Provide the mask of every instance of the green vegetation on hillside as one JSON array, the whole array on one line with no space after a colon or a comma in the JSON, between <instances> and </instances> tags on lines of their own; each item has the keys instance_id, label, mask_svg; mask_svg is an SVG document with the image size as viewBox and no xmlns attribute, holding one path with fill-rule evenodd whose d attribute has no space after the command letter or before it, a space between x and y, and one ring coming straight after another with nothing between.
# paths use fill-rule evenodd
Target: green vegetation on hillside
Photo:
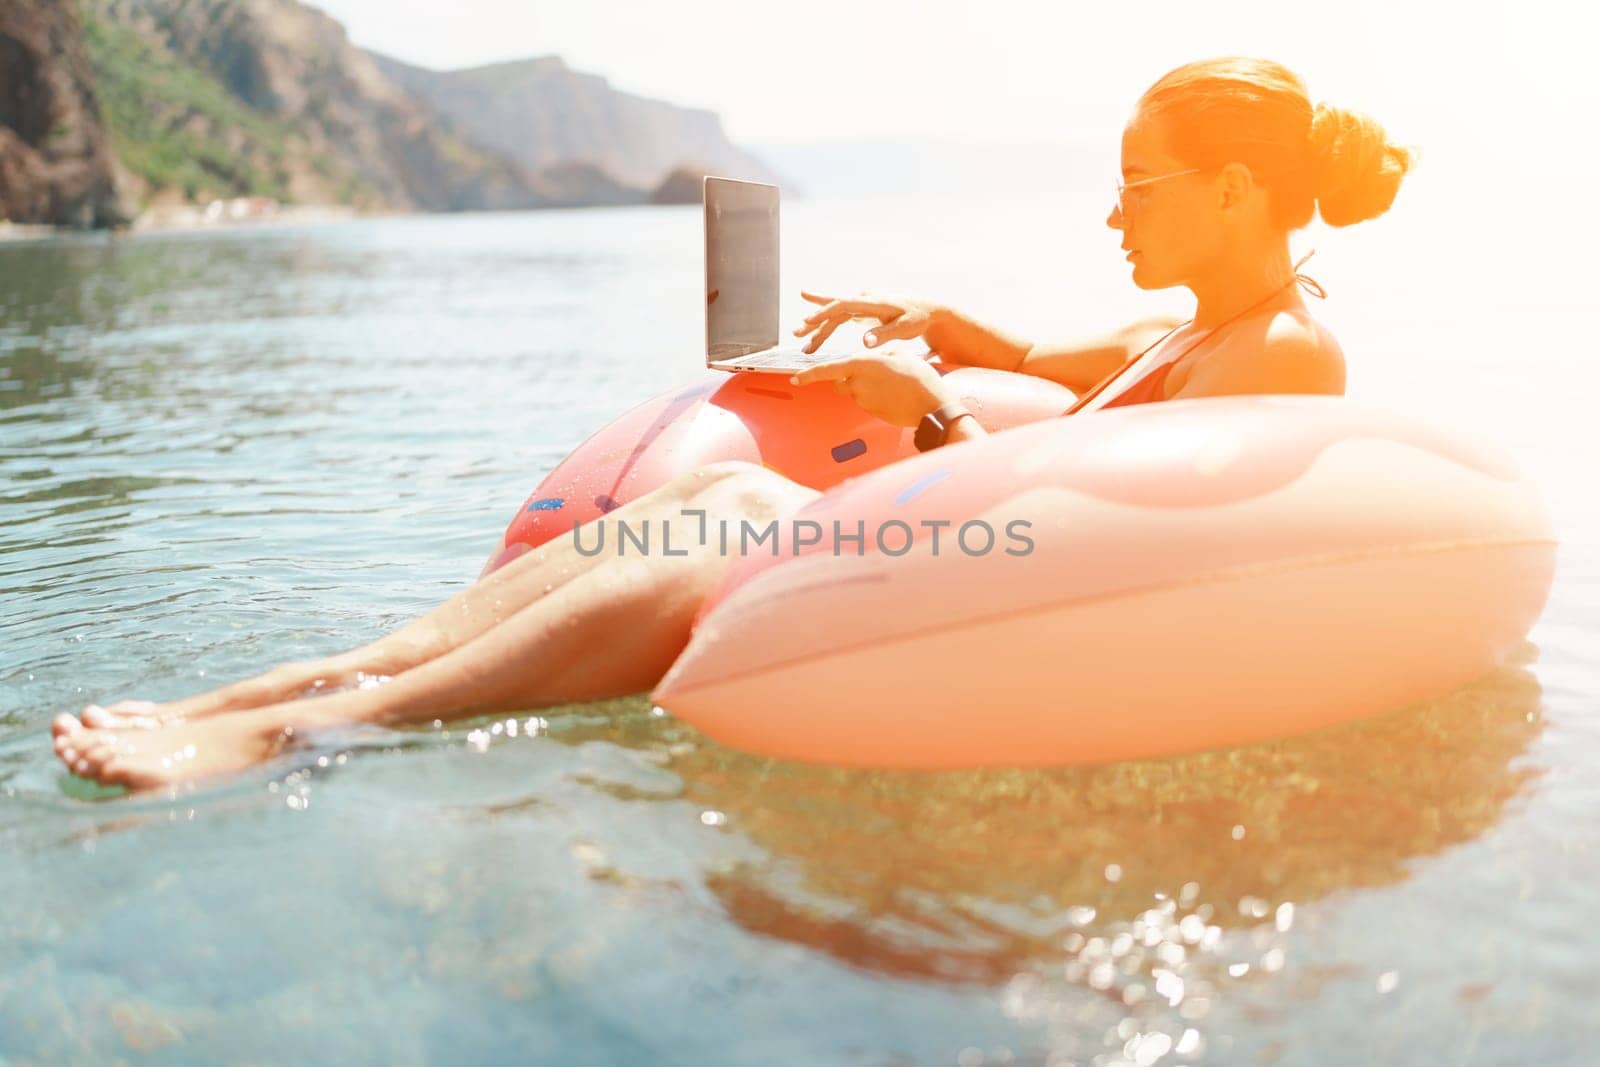
<instances>
[{"instance_id":1,"label":"green vegetation on hillside","mask_svg":"<svg viewBox=\"0 0 1600 1067\"><path fill-rule=\"evenodd\" d=\"M148 183L152 190L176 188L190 201L250 195L288 200L290 127L239 102L211 73L185 64L132 29L107 20L86 3L80 5L84 37L97 79L97 94L114 149L125 167Z\"/></svg>"}]
</instances>

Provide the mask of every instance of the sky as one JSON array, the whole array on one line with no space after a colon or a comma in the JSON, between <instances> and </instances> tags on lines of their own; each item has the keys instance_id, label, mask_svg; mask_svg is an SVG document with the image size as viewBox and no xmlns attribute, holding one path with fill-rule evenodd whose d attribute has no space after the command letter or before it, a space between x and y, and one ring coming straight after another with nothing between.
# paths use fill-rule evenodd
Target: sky
<instances>
[{"instance_id":1,"label":"sky","mask_svg":"<svg viewBox=\"0 0 1600 1067\"><path fill-rule=\"evenodd\" d=\"M1164 72L1189 60L1228 53L1265 55L1302 74L1314 99L1371 112L1401 141L1501 152L1573 137L1569 125L1581 112L1584 143L1560 149L1592 168L1596 157L1588 115L1600 97L1585 76L1588 33L1574 22L1579 7L1548 0L1516 5L1357 0L1337 4L1248 0L1107 0L1095 4L1058 0L929 0L923 3L813 0L801 6L761 0L616 0L553 4L516 0L313 0L346 25L354 42L436 70L549 54L561 55L575 69L601 74L619 89L718 112L732 139L746 144L882 137L1044 140L1112 144L1139 93Z\"/></svg>"}]
</instances>

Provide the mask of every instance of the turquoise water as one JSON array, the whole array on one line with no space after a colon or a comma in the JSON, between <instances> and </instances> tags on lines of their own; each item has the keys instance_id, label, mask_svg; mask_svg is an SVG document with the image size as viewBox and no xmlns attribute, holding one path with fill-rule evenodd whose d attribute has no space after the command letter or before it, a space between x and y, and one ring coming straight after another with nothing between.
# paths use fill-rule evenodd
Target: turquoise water
<instances>
[{"instance_id":1,"label":"turquoise water","mask_svg":"<svg viewBox=\"0 0 1600 1067\"><path fill-rule=\"evenodd\" d=\"M1353 394L1458 421L1509 447L1546 487L1564 544L1556 589L1521 661L1437 703L1313 737L1180 759L1048 772L923 775L842 772L766 761L721 749L637 699L521 716L515 738L489 721L373 736L182 798L102 800L61 773L47 742L52 714L120 695L164 698L376 637L464 586L536 480L591 430L628 405L699 375L699 214L676 209L374 220L316 227L0 245L0 1063L1109 1063L1586 1063L1600 1034L1600 787L1596 786L1600 565L1586 331L1573 332L1596 268L1509 225L1464 231L1456 219L1485 191L1431 186L1423 174L1390 219L1297 242L1333 298L1319 310L1345 343ZM1030 335L1097 329L1183 301L1132 289L1103 218L1105 191L1086 189L1050 203L805 203L786 207L785 285L909 291L944 298Z\"/></svg>"}]
</instances>

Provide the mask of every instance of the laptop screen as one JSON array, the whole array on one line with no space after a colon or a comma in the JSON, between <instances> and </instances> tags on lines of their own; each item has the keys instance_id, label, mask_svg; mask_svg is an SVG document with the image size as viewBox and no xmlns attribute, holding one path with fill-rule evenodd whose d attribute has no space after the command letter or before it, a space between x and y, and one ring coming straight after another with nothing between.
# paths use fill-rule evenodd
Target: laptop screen
<instances>
[{"instance_id":1,"label":"laptop screen","mask_svg":"<svg viewBox=\"0 0 1600 1067\"><path fill-rule=\"evenodd\" d=\"M754 353L777 346L779 324L779 278L778 274L779 192L777 186L707 177L704 188L707 330L707 351L710 358L721 359Z\"/></svg>"}]
</instances>

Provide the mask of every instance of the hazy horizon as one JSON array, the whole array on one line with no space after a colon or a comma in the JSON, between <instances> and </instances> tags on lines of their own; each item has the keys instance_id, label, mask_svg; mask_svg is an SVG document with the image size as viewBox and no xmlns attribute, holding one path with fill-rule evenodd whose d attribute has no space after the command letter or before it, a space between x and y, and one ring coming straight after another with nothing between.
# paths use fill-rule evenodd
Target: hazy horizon
<instances>
[{"instance_id":1,"label":"hazy horizon","mask_svg":"<svg viewBox=\"0 0 1600 1067\"><path fill-rule=\"evenodd\" d=\"M603 76L618 90L718 113L731 140L749 146L884 137L1113 146L1137 96L1165 71L1190 60L1224 54L1260 54L1284 63L1305 78L1312 99L1371 113L1399 140L1439 153L1518 163L1557 142L1563 170L1587 171L1597 164L1592 145L1575 145L1567 102L1593 95L1583 84L1585 36L1555 4L1522 5L1515 20L1476 14L1439 3L1396 5L1368 0L1316 11L1258 0L1199 8L1173 0L1151 0L1130 24L1123 10L1098 6L1072 10L997 0L977 14L952 0L860 6L817 0L801 16L720 0L666 6L628 0L603 6L525 6L497 0L455 0L447 22L417 0L310 0L345 25L354 43L418 65L444 70L556 55L574 69Z\"/></svg>"}]
</instances>

